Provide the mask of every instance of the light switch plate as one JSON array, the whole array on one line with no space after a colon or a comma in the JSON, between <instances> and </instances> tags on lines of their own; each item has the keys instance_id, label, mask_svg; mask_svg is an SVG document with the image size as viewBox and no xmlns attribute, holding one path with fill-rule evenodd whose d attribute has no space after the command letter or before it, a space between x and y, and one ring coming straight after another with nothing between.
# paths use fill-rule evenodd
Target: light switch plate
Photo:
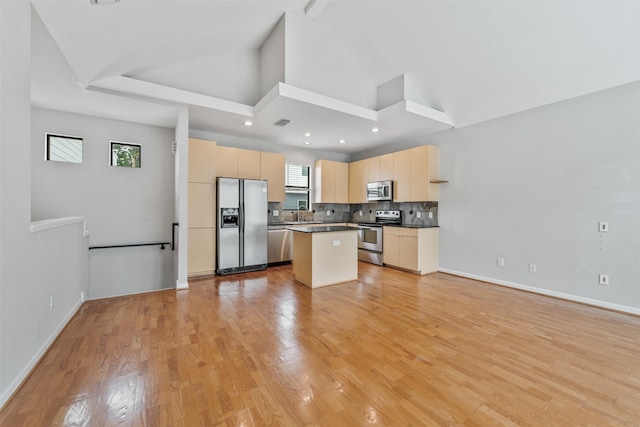
<instances>
[{"instance_id":1,"label":"light switch plate","mask_svg":"<svg viewBox=\"0 0 640 427\"><path fill-rule=\"evenodd\" d=\"M279 215L279 211L277 210L273 210L272 213L273 211L273 216L276 217L280 216Z\"/></svg>"},{"instance_id":2,"label":"light switch plate","mask_svg":"<svg viewBox=\"0 0 640 427\"><path fill-rule=\"evenodd\" d=\"M608 232L609 230L608 226L608 222L599 222L599 231L602 232Z\"/></svg>"}]
</instances>

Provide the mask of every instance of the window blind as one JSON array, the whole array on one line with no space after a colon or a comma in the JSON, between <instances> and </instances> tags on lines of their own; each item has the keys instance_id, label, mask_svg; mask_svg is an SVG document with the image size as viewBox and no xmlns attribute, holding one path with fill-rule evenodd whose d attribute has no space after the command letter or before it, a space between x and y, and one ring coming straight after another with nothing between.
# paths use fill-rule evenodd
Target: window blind
<instances>
[{"instance_id":1,"label":"window blind","mask_svg":"<svg viewBox=\"0 0 640 427\"><path fill-rule=\"evenodd\" d=\"M309 189L309 166L290 164L286 164L285 169L285 187L304 188Z\"/></svg>"}]
</instances>

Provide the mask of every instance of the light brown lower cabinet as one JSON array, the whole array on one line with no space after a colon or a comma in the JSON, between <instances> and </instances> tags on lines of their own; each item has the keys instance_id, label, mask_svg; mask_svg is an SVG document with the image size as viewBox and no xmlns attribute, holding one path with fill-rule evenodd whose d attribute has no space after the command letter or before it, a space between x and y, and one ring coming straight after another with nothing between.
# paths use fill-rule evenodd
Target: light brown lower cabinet
<instances>
[{"instance_id":1,"label":"light brown lower cabinet","mask_svg":"<svg viewBox=\"0 0 640 427\"><path fill-rule=\"evenodd\" d=\"M437 227L433 228L409 228L386 226L383 229L383 261L385 265L395 267L413 272L421 275L436 272L438 268L438 248L439 230Z\"/></svg>"},{"instance_id":2,"label":"light brown lower cabinet","mask_svg":"<svg viewBox=\"0 0 640 427\"><path fill-rule=\"evenodd\" d=\"M188 273L189 277L207 275L211 275L215 273L215 228L190 228L188 231Z\"/></svg>"}]
</instances>

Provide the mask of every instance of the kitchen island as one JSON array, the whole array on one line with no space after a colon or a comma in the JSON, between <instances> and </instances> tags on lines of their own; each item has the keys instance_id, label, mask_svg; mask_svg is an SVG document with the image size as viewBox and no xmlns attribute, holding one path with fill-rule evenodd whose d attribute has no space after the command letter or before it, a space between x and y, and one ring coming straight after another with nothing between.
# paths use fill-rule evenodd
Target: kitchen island
<instances>
[{"instance_id":1,"label":"kitchen island","mask_svg":"<svg viewBox=\"0 0 640 427\"><path fill-rule=\"evenodd\" d=\"M293 251L293 270L296 280L311 288L315 288L349 281L357 280L358 270L357 228L338 225L326 226L292 227L288 228L294 232Z\"/></svg>"}]
</instances>

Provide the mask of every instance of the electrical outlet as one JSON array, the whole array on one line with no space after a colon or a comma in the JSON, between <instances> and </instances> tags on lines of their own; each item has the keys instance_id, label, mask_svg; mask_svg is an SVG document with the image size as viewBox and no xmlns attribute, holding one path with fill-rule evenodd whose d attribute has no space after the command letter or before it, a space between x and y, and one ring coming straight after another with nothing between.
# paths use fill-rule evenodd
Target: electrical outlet
<instances>
[{"instance_id":1,"label":"electrical outlet","mask_svg":"<svg viewBox=\"0 0 640 427\"><path fill-rule=\"evenodd\" d=\"M428 212L428 217L429 219L433 219L433 212Z\"/></svg>"},{"instance_id":2,"label":"electrical outlet","mask_svg":"<svg viewBox=\"0 0 640 427\"><path fill-rule=\"evenodd\" d=\"M341 244L340 240L333 240L333 246L340 246L340 242Z\"/></svg>"},{"instance_id":3,"label":"electrical outlet","mask_svg":"<svg viewBox=\"0 0 640 427\"><path fill-rule=\"evenodd\" d=\"M54 297L52 296L50 296L50 311L53 311L54 309Z\"/></svg>"},{"instance_id":4,"label":"electrical outlet","mask_svg":"<svg viewBox=\"0 0 640 427\"><path fill-rule=\"evenodd\" d=\"M608 222L599 222L599 232L607 232L609 231Z\"/></svg>"},{"instance_id":5,"label":"electrical outlet","mask_svg":"<svg viewBox=\"0 0 640 427\"><path fill-rule=\"evenodd\" d=\"M331 215L331 211L329 210L327 210L326 213L327 216L330 216Z\"/></svg>"},{"instance_id":6,"label":"electrical outlet","mask_svg":"<svg viewBox=\"0 0 640 427\"><path fill-rule=\"evenodd\" d=\"M608 274L600 274L599 277L599 284L602 285L609 285L609 278Z\"/></svg>"},{"instance_id":7,"label":"electrical outlet","mask_svg":"<svg viewBox=\"0 0 640 427\"><path fill-rule=\"evenodd\" d=\"M505 263L505 262L504 258L499 258L501 257L497 258L497 266L502 267L504 267Z\"/></svg>"},{"instance_id":8,"label":"electrical outlet","mask_svg":"<svg viewBox=\"0 0 640 427\"><path fill-rule=\"evenodd\" d=\"M363 216L363 212L361 209L359 212L359 216Z\"/></svg>"},{"instance_id":9,"label":"electrical outlet","mask_svg":"<svg viewBox=\"0 0 640 427\"><path fill-rule=\"evenodd\" d=\"M528 267L529 272L534 273L536 273L537 269L536 264L529 264L529 269Z\"/></svg>"},{"instance_id":10,"label":"electrical outlet","mask_svg":"<svg viewBox=\"0 0 640 427\"><path fill-rule=\"evenodd\" d=\"M278 217L279 215L279 210L273 210L272 212L274 217Z\"/></svg>"},{"instance_id":11,"label":"electrical outlet","mask_svg":"<svg viewBox=\"0 0 640 427\"><path fill-rule=\"evenodd\" d=\"M420 211L417 211L416 213L416 217L417 219L421 218L422 215Z\"/></svg>"}]
</instances>

